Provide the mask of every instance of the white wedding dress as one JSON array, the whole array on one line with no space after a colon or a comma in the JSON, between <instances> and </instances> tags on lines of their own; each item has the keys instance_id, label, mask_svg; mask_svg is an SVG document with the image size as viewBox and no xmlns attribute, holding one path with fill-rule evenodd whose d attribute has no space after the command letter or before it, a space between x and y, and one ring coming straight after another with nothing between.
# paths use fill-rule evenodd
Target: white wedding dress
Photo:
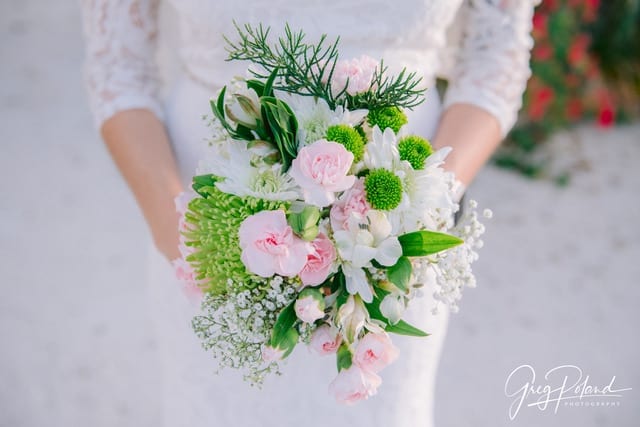
<instances>
[{"instance_id":1,"label":"white wedding dress","mask_svg":"<svg viewBox=\"0 0 640 427\"><path fill-rule=\"evenodd\" d=\"M196 0L171 1L174 10L169 18L178 21L180 32L179 50L181 73L170 85L167 97L161 97L155 49L159 26L157 20L158 0L82 0L87 46L86 78L92 107L98 127L116 112L141 107L153 111L167 126L185 186L194 172L207 130L201 116L209 112L208 99L234 75L242 75L247 64L226 62L222 34L235 38L232 21L270 25L277 34L287 21L294 29L303 29L312 41L322 34L341 37L341 57L346 58L363 54L383 59L394 71L404 66L421 74L427 87L432 87L436 73L446 74L450 82L443 106L459 103L475 104L496 116L504 133L513 125L529 73L530 25L534 1L516 0L398 0L394 1L306 0L238 0L230 1ZM163 356L163 425L174 427L233 427L341 426L432 427L435 373L448 321L447 310L432 316L433 299L428 295L413 302L406 319L433 334L423 339L394 336L394 341L401 349L400 358L382 373L383 383L375 397L350 408L335 403L326 390L336 372L334 358L315 357L300 345L288 360L283 376L268 379L262 391L248 386L237 372L224 371L215 376L215 360L202 350L189 325L199 305L184 294L169 264L154 250L149 251L149 295ZM413 131L432 137L442 107L434 87L428 92L427 101L409 115Z\"/></svg>"}]
</instances>

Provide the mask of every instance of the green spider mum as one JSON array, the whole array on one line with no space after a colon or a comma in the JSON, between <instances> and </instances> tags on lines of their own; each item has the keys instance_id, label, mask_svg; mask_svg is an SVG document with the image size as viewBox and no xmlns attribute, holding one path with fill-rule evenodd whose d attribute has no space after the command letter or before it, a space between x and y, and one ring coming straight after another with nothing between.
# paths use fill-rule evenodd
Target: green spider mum
<instances>
[{"instance_id":1,"label":"green spider mum","mask_svg":"<svg viewBox=\"0 0 640 427\"><path fill-rule=\"evenodd\" d=\"M219 295L227 292L228 283L236 285L241 284L244 288L253 289L260 285L262 281L247 271L241 259L241 251L239 243L239 227L247 217L264 210L273 210L285 207L282 202L264 200L250 197L240 197L222 192L214 186L215 177L211 179L210 185L198 186L197 191L200 196L192 200L189 204L185 218L188 225L188 230L184 232L187 246L195 249L194 253L188 256L187 260L194 267L198 280L202 280L206 283L205 290L213 295Z\"/></svg>"}]
</instances>

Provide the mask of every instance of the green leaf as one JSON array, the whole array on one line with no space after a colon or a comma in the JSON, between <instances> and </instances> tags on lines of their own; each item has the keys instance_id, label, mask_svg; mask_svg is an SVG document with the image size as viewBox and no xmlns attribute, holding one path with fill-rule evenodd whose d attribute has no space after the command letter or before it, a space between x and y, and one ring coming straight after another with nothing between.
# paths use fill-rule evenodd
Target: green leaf
<instances>
[{"instance_id":1,"label":"green leaf","mask_svg":"<svg viewBox=\"0 0 640 427\"><path fill-rule=\"evenodd\" d=\"M294 114L288 105L274 97L265 96L260 99L262 108L263 120L267 126L268 132L275 143L280 153L283 165L283 170L287 171L291 163L297 154L297 149L296 136L298 124Z\"/></svg>"},{"instance_id":2,"label":"green leaf","mask_svg":"<svg viewBox=\"0 0 640 427\"><path fill-rule=\"evenodd\" d=\"M202 175L194 176L192 180L192 187L194 191L203 197L207 197L209 194L201 190L206 187L213 187L219 178L211 174Z\"/></svg>"},{"instance_id":3,"label":"green leaf","mask_svg":"<svg viewBox=\"0 0 640 427\"><path fill-rule=\"evenodd\" d=\"M352 366L353 361L352 358L352 354L347 344L343 342L338 349L337 354L337 368L339 373L342 369L347 369Z\"/></svg>"},{"instance_id":4,"label":"green leaf","mask_svg":"<svg viewBox=\"0 0 640 427\"><path fill-rule=\"evenodd\" d=\"M289 356L294 349L298 343L299 339L299 334L296 328L292 328L288 329L286 333L283 337L281 341L279 342L277 347L281 350L285 350L282 356L283 359Z\"/></svg>"},{"instance_id":5,"label":"green leaf","mask_svg":"<svg viewBox=\"0 0 640 427\"><path fill-rule=\"evenodd\" d=\"M389 280L401 290L405 292L408 290L409 282L411 277L412 269L412 265L410 261L406 256L401 256L398 260L396 264L388 268L387 273Z\"/></svg>"},{"instance_id":6,"label":"green leaf","mask_svg":"<svg viewBox=\"0 0 640 427\"><path fill-rule=\"evenodd\" d=\"M236 133L236 134L241 137L239 138L247 141L251 141L255 140L255 137L252 132L251 129L241 124L237 124Z\"/></svg>"},{"instance_id":7,"label":"green leaf","mask_svg":"<svg viewBox=\"0 0 640 427\"><path fill-rule=\"evenodd\" d=\"M345 303L348 297L346 290L346 280L344 274L340 268L337 273L333 277L331 284L331 293L337 292L339 290L343 291L338 295L336 302L336 308L338 308Z\"/></svg>"},{"instance_id":8,"label":"green leaf","mask_svg":"<svg viewBox=\"0 0 640 427\"><path fill-rule=\"evenodd\" d=\"M271 340L271 346L275 348L283 348L280 344L286 343L291 338L289 330L294 330L294 326L297 320L297 318L294 307L295 300L280 311L273 328Z\"/></svg>"},{"instance_id":9,"label":"green leaf","mask_svg":"<svg viewBox=\"0 0 640 427\"><path fill-rule=\"evenodd\" d=\"M276 78L278 74L279 68L275 67L269 76L264 86L263 92L261 96L273 96L273 85Z\"/></svg>"},{"instance_id":10,"label":"green leaf","mask_svg":"<svg viewBox=\"0 0 640 427\"><path fill-rule=\"evenodd\" d=\"M298 124L295 115L289 106L284 102L274 97L261 97L261 103L266 109L269 116L274 138L281 138L283 143L282 147L289 154L295 157L297 153L297 144L295 140Z\"/></svg>"},{"instance_id":11,"label":"green leaf","mask_svg":"<svg viewBox=\"0 0 640 427\"><path fill-rule=\"evenodd\" d=\"M265 84L262 82L258 80L252 79L246 81L247 85L247 87L254 90L258 96L259 97L261 97L265 95L264 91L265 89Z\"/></svg>"},{"instance_id":12,"label":"green leaf","mask_svg":"<svg viewBox=\"0 0 640 427\"><path fill-rule=\"evenodd\" d=\"M364 303L366 308L369 313L370 317L374 319L379 320L387 324L389 321L382 313L380 309L380 305L382 300L389 292L379 289L378 288L375 294L371 303Z\"/></svg>"},{"instance_id":13,"label":"green leaf","mask_svg":"<svg viewBox=\"0 0 640 427\"><path fill-rule=\"evenodd\" d=\"M221 90L217 100L217 104L214 106L212 100L212 107L214 107L213 110L215 110L221 115L223 120L224 120L224 100L226 92L226 86L224 86Z\"/></svg>"},{"instance_id":14,"label":"green leaf","mask_svg":"<svg viewBox=\"0 0 640 427\"><path fill-rule=\"evenodd\" d=\"M425 332L417 328L402 320L393 325L389 324L389 320L383 315L380 309L381 300L389 293L382 290L377 290L380 295L376 295L371 303L364 303L371 318L381 321L385 323L385 331L402 335L421 337L425 337L429 335Z\"/></svg>"},{"instance_id":15,"label":"green leaf","mask_svg":"<svg viewBox=\"0 0 640 427\"><path fill-rule=\"evenodd\" d=\"M373 259L370 261L373 266L378 269L383 269L387 268L374 259Z\"/></svg>"},{"instance_id":16,"label":"green leaf","mask_svg":"<svg viewBox=\"0 0 640 427\"><path fill-rule=\"evenodd\" d=\"M401 335L420 337L426 337L431 335L417 328L402 320L394 325L388 325L385 327L385 331Z\"/></svg>"},{"instance_id":17,"label":"green leaf","mask_svg":"<svg viewBox=\"0 0 640 427\"><path fill-rule=\"evenodd\" d=\"M398 239L402 247L404 256L412 257L413 256L424 256L436 253L462 244L463 240L448 234L424 230L409 233L399 236Z\"/></svg>"}]
</instances>

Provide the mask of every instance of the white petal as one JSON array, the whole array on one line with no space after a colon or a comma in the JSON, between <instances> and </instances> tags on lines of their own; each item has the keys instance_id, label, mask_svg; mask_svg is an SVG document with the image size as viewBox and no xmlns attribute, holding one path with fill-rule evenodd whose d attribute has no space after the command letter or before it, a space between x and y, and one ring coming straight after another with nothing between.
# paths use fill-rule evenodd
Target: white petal
<instances>
[{"instance_id":1,"label":"white petal","mask_svg":"<svg viewBox=\"0 0 640 427\"><path fill-rule=\"evenodd\" d=\"M344 120L349 124L353 126L358 125L363 122L369 111L365 109L358 109L360 110L346 111L345 112Z\"/></svg>"},{"instance_id":2,"label":"white petal","mask_svg":"<svg viewBox=\"0 0 640 427\"><path fill-rule=\"evenodd\" d=\"M370 246L360 245L356 245L354 248L351 259L352 264L357 267L363 267L367 265L378 253L377 249Z\"/></svg>"},{"instance_id":3,"label":"white petal","mask_svg":"<svg viewBox=\"0 0 640 427\"><path fill-rule=\"evenodd\" d=\"M430 155L426 160L425 164L425 168L434 165L438 165L444 162L449 153L452 151L452 147L448 146L441 148L435 152Z\"/></svg>"},{"instance_id":4,"label":"white petal","mask_svg":"<svg viewBox=\"0 0 640 427\"><path fill-rule=\"evenodd\" d=\"M387 238L391 232L391 224L384 213L381 211L371 210L367 213L367 217L369 221L369 232L373 235L375 242L379 242Z\"/></svg>"},{"instance_id":5,"label":"white petal","mask_svg":"<svg viewBox=\"0 0 640 427\"><path fill-rule=\"evenodd\" d=\"M397 145L396 142L396 136L394 131L390 128L386 128L383 133L383 140L385 147L394 147Z\"/></svg>"},{"instance_id":6,"label":"white petal","mask_svg":"<svg viewBox=\"0 0 640 427\"><path fill-rule=\"evenodd\" d=\"M303 189L304 196L305 200L308 204L323 208L332 204L335 200L335 196L333 192L329 192L325 191L322 187L318 186L317 187L308 189L304 188Z\"/></svg>"},{"instance_id":7,"label":"white petal","mask_svg":"<svg viewBox=\"0 0 640 427\"><path fill-rule=\"evenodd\" d=\"M335 243L341 257L347 260L351 260L351 259L355 244L355 242L350 232L345 230L335 231L334 236Z\"/></svg>"},{"instance_id":8,"label":"white petal","mask_svg":"<svg viewBox=\"0 0 640 427\"><path fill-rule=\"evenodd\" d=\"M391 266L395 264L400 256L402 256L402 248L397 238L394 236L384 240L377 248L377 253L375 257L376 261L385 266Z\"/></svg>"},{"instance_id":9,"label":"white petal","mask_svg":"<svg viewBox=\"0 0 640 427\"><path fill-rule=\"evenodd\" d=\"M364 302L371 302L373 298L371 287L367 280L365 272L360 268L356 268L346 263L343 267L343 271L345 275L347 291L351 294L359 294Z\"/></svg>"},{"instance_id":10,"label":"white petal","mask_svg":"<svg viewBox=\"0 0 640 427\"><path fill-rule=\"evenodd\" d=\"M399 296L392 294L388 294L383 300L380 305L380 312L393 324L395 324L402 319L401 318L404 313L406 307L402 302Z\"/></svg>"}]
</instances>

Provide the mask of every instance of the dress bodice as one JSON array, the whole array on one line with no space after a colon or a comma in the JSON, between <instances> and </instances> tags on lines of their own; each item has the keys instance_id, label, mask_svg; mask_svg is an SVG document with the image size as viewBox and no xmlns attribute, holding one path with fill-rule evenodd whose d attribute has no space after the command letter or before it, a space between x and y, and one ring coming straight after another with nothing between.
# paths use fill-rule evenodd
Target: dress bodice
<instances>
[{"instance_id":1,"label":"dress bodice","mask_svg":"<svg viewBox=\"0 0 640 427\"><path fill-rule=\"evenodd\" d=\"M269 1L253 0L220 1L208 0L170 0L180 30L179 55L184 70L195 79L215 86L223 84L232 76L242 72L247 64L225 62L226 54L223 36L235 37L234 22L270 25L276 37L288 22L293 29L303 29L310 40L317 40L321 34L327 34L330 40L340 35L341 58L367 54L377 59L384 59L393 71L405 67L420 74L429 83L436 74L446 74L450 84L443 105L461 102L474 104L492 113L499 121L504 133L512 126L521 103L521 96L530 73L528 63L531 44L530 30L534 0L400 0L393 2L378 0L273 0ZM158 30L158 0L82 0L87 46L87 58L85 72L92 108L98 125L117 112L129 108L148 108L162 118L155 50ZM460 36L447 39L448 32Z\"/></svg>"}]
</instances>

